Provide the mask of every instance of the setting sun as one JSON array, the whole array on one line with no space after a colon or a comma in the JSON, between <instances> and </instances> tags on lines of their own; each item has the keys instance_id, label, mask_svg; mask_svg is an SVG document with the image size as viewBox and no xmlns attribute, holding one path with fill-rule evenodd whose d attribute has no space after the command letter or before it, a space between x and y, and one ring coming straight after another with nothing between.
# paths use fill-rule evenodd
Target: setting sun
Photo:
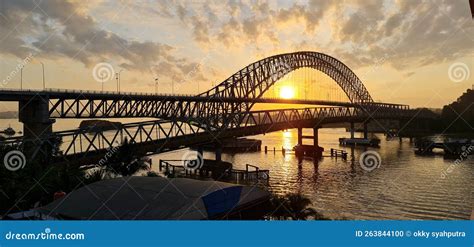
<instances>
[{"instance_id":1,"label":"setting sun","mask_svg":"<svg viewBox=\"0 0 474 247\"><path fill-rule=\"evenodd\" d=\"M289 99L294 98L295 94L294 88L290 86L282 86L280 90L280 97L284 99Z\"/></svg>"}]
</instances>

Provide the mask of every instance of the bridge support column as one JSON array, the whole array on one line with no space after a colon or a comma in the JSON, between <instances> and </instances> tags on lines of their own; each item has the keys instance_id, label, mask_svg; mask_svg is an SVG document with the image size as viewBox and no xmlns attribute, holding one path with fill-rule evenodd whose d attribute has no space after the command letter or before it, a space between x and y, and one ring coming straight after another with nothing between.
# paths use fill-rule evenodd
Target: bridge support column
<instances>
[{"instance_id":1,"label":"bridge support column","mask_svg":"<svg viewBox=\"0 0 474 247\"><path fill-rule=\"evenodd\" d=\"M216 141L215 148L215 160L220 162L221 160L222 162L222 144L217 142Z\"/></svg>"},{"instance_id":2,"label":"bridge support column","mask_svg":"<svg viewBox=\"0 0 474 247\"><path fill-rule=\"evenodd\" d=\"M19 121L23 123L23 137L25 141L24 144L23 151L27 159L27 163L30 163L50 158L52 143L44 143L43 140L49 140L52 133L52 126L55 120L49 118L49 99L43 96L36 96L32 99L19 101Z\"/></svg>"},{"instance_id":3,"label":"bridge support column","mask_svg":"<svg viewBox=\"0 0 474 247\"><path fill-rule=\"evenodd\" d=\"M354 133L355 129L354 126L354 122L351 122L350 125L350 129L351 139L355 138L354 137Z\"/></svg>"},{"instance_id":4,"label":"bridge support column","mask_svg":"<svg viewBox=\"0 0 474 247\"><path fill-rule=\"evenodd\" d=\"M203 147L202 146L198 146L197 151L197 155L202 158L203 158Z\"/></svg>"},{"instance_id":5,"label":"bridge support column","mask_svg":"<svg viewBox=\"0 0 474 247\"><path fill-rule=\"evenodd\" d=\"M313 146L315 147L319 147L318 141L319 142L318 132L319 128L318 127L314 127L316 128L313 128Z\"/></svg>"},{"instance_id":6,"label":"bridge support column","mask_svg":"<svg viewBox=\"0 0 474 247\"><path fill-rule=\"evenodd\" d=\"M319 141L318 134L319 126L315 127L313 127L313 135L308 136L304 136L303 134L303 130L302 128L298 128L298 144L295 148L295 153L296 155L299 159L305 156L309 157L313 157L313 161L316 162L322 157L322 153L324 150L323 148L319 147ZM313 141L312 145L307 145L303 144L303 139L309 139Z\"/></svg>"},{"instance_id":7,"label":"bridge support column","mask_svg":"<svg viewBox=\"0 0 474 247\"><path fill-rule=\"evenodd\" d=\"M302 145L302 141L303 137L302 136L302 128L298 128L298 145Z\"/></svg>"},{"instance_id":8,"label":"bridge support column","mask_svg":"<svg viewBox=\"0 0 474 247\"><path fill-rule=\"evenodd\" d=\"M364 127L363 131L363 135L364 139L368 139L368 123L366 122L363 123L363 129Z\"/></svg>"}]
</instances>

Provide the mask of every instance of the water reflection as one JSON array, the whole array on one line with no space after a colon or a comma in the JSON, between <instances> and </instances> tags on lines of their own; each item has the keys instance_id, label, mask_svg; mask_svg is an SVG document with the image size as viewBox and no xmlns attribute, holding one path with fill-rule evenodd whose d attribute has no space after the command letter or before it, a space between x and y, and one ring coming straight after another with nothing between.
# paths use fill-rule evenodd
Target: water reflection
<instances>
[{"instance_id":1,"label":"water reflection","mask_svg":"<svg viewBox=\"0 0 474 247\"><path fill-rule=\"evenodd\" d=\"M372 172L366 172L358 165L358 158L365 148L339 147L338 137L349 137L343 129L319 129L319 144L327 150L333 148L345 150L348 154L348 161L324 157L314 165L313 159L303 159L298 166L298 159L293 155L284 155L280 152L273 152L274 147L279 150L283 147L290 150L297 142L296 130L270 133L254 137L262 140L262 145L269 148L269 153L257 152L234 154L223 154L223 160L232 162L237 169L245 169L245 164L255 165L270 170L269 190L281 195L288 193L302 193L311 199L314 208L327 217L333 218L362 219L469 219L473 206L473 192L472 181L474 177L474 161L472 156L458 165L453 165L454 161L445 159L441 156L415 156L414 151L414 144L405 138L401 143L397 138L388 139L378 136L381 140L381 147L376 149L368 148L378 152L382 159L381 167ZM160 159L180 159L186 150L180 150L152 156L153 164L157 164ZM56 130L71 129L78 125L80 121L59 121L55 126ZM2 120L2 126L12 125L14 129L21 129L21 124L16 120ZM216 156L210 152L204 152L204 158L212 159ZM312 130L308 129L302 134L311 135ZM158 170L157 165L153 168Z\"/></svg>"},{"instance_id":2,"label":"water reflection","mask_svg":"<svg viewBox=\"0 0 474 247\"><path fill-rule=\"evenodd\" d=\"M257 152L238 154L227 154L223 156L224 160L232 162L237 169L245 169L245 164L256 165L263 169L270 169L269 189L278 194L282 195L288 193L302 193L312 200L313 207L326 216L331 218L362 219L469 219L473 203L471 182L474 177L474 162L472 158L455 167L444 180L440 177L453 164L453 160L445 160L442 156L426 157L415 155L413 143L406 139L401 142L397 139L387 140L382 136L378 136L382 140L380 148L340 147L337 139L349 135L342 129L321 129L319 137L320 145L327 150L331 148L344 149L348 154L348 161L328 157L324 157L315 165L312 159L303 159L298 166L298 159L293 155L287 155L283 156L281 152L273 152L273 147L280 151L281 147L292 148L297 142L297 135L296 130L290 130L283 132L276 132L254 137L262 140L262 145L269 147L269 153ZM382 159L381 167L373 172L365 172L359 165L358 156L366 150L374 150L378 152ZM214 153L206 152L205 158L214 158ZM309 131L303 135L312 135ZM153 158L158 160L159 155ZM162 154L168 156L172 154Z\"/></svg>"}]
</instances>

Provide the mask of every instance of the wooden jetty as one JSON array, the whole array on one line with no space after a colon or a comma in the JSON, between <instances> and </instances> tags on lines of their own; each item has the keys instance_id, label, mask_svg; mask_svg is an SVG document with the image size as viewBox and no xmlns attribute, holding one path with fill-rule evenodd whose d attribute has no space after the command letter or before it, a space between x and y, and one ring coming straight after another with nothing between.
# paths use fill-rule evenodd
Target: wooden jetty
<instances>
[{"instance_id":1,"label":"wooden jetty","mask_svg":"<svg viewBox=\"0 0 474 247\"><path fill-rule=\"evenodd\" d=\"M160 160L159 167L159 171L163 172L169 176L177 177L198 178L202 179L205 178L210 178L223 181L234 181L238 182L255 181L263 180L268 181L269 179L269 170L264 170L252 165L246 164L246 170L237 169L233 169L231 163L222 161L209 160L205 159L202 168L190 170L185 168L184 164L185 160Z\"/></svg>"},{"instance_id":2,"label":"wooden jetty","mask_svg":"<svg viewBox=\"0 0 474 247\"><path fill-rule=\"evenodd\" d=\"M344 160L347 160L347 155L348 155L346 151L344 150L340 150L331 148L330 151L330 156L332 157L336 157L334 158L340 157Z\"/></svg>"},{"instance_id":3,"label":"wooden jetty","mask_svg":"<svg viewBox=\"0 0 474 247\"><path fill-rule=\"evenodd\" d=\"M454 140L436 141L424 139L415 141L415 149L416 147L415 153L421 155L429 155L434 153L433 150L435 149L439 149L443 150L445 156L459 156L465 153L468 155L474 155L474 144L473 140Z\"/></svg>"}]
</instances>

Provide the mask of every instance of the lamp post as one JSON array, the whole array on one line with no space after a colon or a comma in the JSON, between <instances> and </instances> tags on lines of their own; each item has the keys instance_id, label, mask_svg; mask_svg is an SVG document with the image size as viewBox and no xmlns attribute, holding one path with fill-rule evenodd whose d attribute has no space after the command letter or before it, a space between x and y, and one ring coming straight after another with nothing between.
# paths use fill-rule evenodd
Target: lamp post
<instances>
[{"instance_id":1,"label":"lamp post","mask_svg":"<svg viewBox=\"0 0 474 247\"><path fill-rule=\"evenodd\" d=\"M115 72L116 78L117 92L119 92L119 75L120 74L116 73Z\"/></svg>"},{"instance_id":2,"label":"lamp post","mask_svg":"<svg viewBox=\"0 0 474 247\"><path fill-rule=\"evenodd\" d=\"M176 75L175 77L174 75L171 81L171 93L174 94L174 80L176 79Z\"/></svg>"},{"instance_id":3,"label":"lamp post","mask_svg":"<svg viewBox=\"0 0 474 247\"><path fill-rule=\"evenodd\" d=\"M102 75L101 77L102 89L101 91L103 92L104 90L104 76Z\"/></svg>"},{"instance_id":4,"label":"lamp post","mask_svg":"<svg viewBox=\"0 0 474 247\"><path fill-rule=\"evenodd\" d=\"M125 70L123 69L121 69L118 73L117 78L118 92L120 92L121 82L121 72Z\"/></svg>"},{"instance_id":5,"label":"lamp post","mask_svg":"<svg viewBox=\"0 0 474 247\"><path fill-rule=\"evenodd\" d=\"M20 69L20 90L24 89L23 88L22 84L23 86L23 65Z\"/></svg>"},{"instance_id":6,"label":"lamp post","mask_svg":"<svg viewBox=\"0 0 474 247\"><path fill-rule=\"evenodd\" d=\"M43 86L43 90L45 90L45 74L44 63L40 61L40 62L42 66L42 73L43 71L42 78Z\"/></svg>"},{"instance_id":7,"label":"lamp post","mask_svg":"<svg viewBox=\"0 0 474 247\"><path fill-rule=\"evenodd\" d=\"M158 94L158 82L159 78L155 78L155 94Z\"/></svg>"}]
</instances>

